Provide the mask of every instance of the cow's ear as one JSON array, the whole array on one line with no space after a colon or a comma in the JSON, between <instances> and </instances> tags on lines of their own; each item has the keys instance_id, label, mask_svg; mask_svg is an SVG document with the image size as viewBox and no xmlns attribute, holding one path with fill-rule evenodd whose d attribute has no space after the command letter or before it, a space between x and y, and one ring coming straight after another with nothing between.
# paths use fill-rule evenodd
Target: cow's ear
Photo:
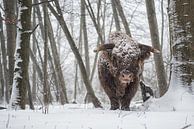
<instances>
[{"instance_id":1,"label":"cow's ear","mask_svg":"<svg viewBox=\"0 0 194 129\"><path fill-rule=\"evenodd\" d=\"M147 45L141 44L139 44L139 47L141 51L148 52L156 53L160 53L160 51L159 50Z\"/></svg>"},{"instance_id":2,"label":"cow's ear","mask_svg":"<svg viewBox=\"0 0 194 129\"><path fill-rule=\"evenodd\" d=\"M115 44L111 43L107 44L102 44L97 47L94 51L95 52L104 51L109 49L113 49L115 46Z\"/></svg>"}]
</instances>

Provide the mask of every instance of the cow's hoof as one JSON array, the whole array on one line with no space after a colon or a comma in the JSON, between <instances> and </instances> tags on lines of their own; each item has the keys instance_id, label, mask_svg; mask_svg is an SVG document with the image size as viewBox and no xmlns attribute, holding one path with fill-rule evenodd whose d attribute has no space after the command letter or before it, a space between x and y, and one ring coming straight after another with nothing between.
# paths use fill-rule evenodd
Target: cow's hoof
<instances>
[{"instance_id":1,"label":"cow's hoof","mask_svg":"<svg viewBox=\"0 0 194 129\"><path fill-rule=\"evenodd\" d=\"M115 107L111 106L110 110L115 110L119 109L119 107Z\"/></svg>"},{"instance_id":2,"label":"cow's hoof","mask_svg":"<svg viewBox=\"0 0 194 129\"><path fill-rule=\"evenodd\" d=\"M130 111L130 108L128 107L121 107L121 110L128 111Z\"/></svg>"}]
</instances>

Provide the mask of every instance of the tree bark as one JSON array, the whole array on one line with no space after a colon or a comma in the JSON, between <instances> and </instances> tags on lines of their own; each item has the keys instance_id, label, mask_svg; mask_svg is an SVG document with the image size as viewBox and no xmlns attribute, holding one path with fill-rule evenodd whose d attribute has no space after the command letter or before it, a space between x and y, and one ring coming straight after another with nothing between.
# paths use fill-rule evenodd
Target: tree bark
<instances>
[{"instance_id":1,"label":"tree bark","mask_svg":"<svg viewBox=\"0 0 194 129\"><path fill-rule=\"evenodd\" d=\"M115 22L116 30L119 31L121 30L120 23L117 11L115 0L111 0L111 2L113 13L114 20Z\"/></svg>"},{"instance_id":2,"label":"tree bark","mask_svg":"<svg viewBox=\"0 0 194 129\"><path fill-rule=\"evenodd\" d=\"M120 2L120 0L114 0L114 4L116 5L118 13L119 14L124 26L126 33L131 37L132 37L129 27L128 23L123 10L122 6Z\"/></svg>"},{"instance_id":3,"label":"tree bark","mask_svg":"<svg viewBox=\"0 0 194 129\"><path fill-rule=\"evenodd\" d=\"M37 83L37 76L36 67L34 63L33 62L33 66L32 70L33 68L32 72L33 70L32 77L32 97L33 101L36 101L36 97ZM36 38L34 33L32 39L33 41L32 46L32 50L34 54L35 56L37 52L36 45ZM33 8L33 29L36 25L36 19L35 8Z\"/></svg>"},{"instance_id":4,"label":"tree bark","mask_svg":"<svg viewBox=\"0 0 194 129\"><path fill-rule=\"evenodd\" d=\"M43 111L46 115L48 112L49 99L48 78L47 68L48 60L47 62L48 58L48 26L49 28L48 23L48 17L47 17L48 15L47 4L45 4L43 5L44 19L44 60L43 71L44 75L43 90L43 95L44 105L44 109Z\"/></svg>"},{"instance_id":5,"label":"tree bark","mask_svg":"<svg viewBox=\"0 0 194 129\"><path fill-rule=\"evenodd\" d=\"M85 65L87 69L87 74L89 78L90 72L90 63L89 56L88 39L87 33L86 18L85 3L84 1L86 0L81 0L81 13L82 27L84 44L85 56Z\"/></svg>"},{"instance_id":6,"label":"tree bark","mask_svg":"<svg viewBox=\"0 0 194 129\"><path fill-rule=\"evenodd\" d=\"M14 69L14 77L13 81L11 99L11 103L13 107L17 107L17 104L21 109L25 109L26 99L26 92L28 77L28 72L29 54L30 47L31 23L31 7L32 1L30 0L22 0L18 2L19 9L18 22L18 27L17 40L16 45L17 43L16 49L15 60L16 58Z\"/></svg>"},{"instance_id":7,"label":"tree bark","mask_svg":"<svg viewBox=\"0 0 194 129\"><path fill-rule=\"evenodd\" d=\"M8 77L9 83L8 87L9 89L7 90L6 91L6 97L9 97L7 98L6 99L7 101L10 97L10 91L9 91L12 84L13 83L13 79L14 65L13 66L14 62L14 55L16 43L16 27L17 19L15 13L16 15L16 1L10 0L3 0L5 11L5 22L6 26L7 40L6 38L7 43L7 47L8 61Z\"/></svg>"},{"instance_id":8,"label":"tree bark","mask_svg":"<svg viewBox=\"0 0 194 129\"><path fill-rule=\"evenodd\" d=\"M148 19L150 31L151 38L152 44L153 47L159 50L160 50L160 54L154 54L154 58L156 70L157 77L159 89L160 96L163 96L166 92L168 89L166 78L166 76L164 66L162 54L162 52L159 40L159 35L157 21L156 17L155 8L154 0L146 0L146 6Z\"/></svg>"},{"instance_id":9,"label":"tree bark","mask_svg":"<svg viewBox=\"0 0 194 129\"><path fill-rule=\"evenodd\" d=\"M1 77L2 81L1 79L2 85L2 97L5 97L7 103L9 102L8 93L9 92L7 92L9 88L8 87L8 82L7 73L7 69L6 65L7 67L6 52L5 43L5 39L3 31L4 29L3 30L3 25L1 13L0 11L0 38L1 44L0 49L1 47L1 56L0 58L2 58L1 64L3 65L1 65L2 69L2 73ZM4 94L4 89L6 89L6 91Z\"/></svg>"},{"instance_id":10,"label":"tree bark","mask_svg":"<svg viewBox=\"0 0 194 129\"><path fill-rule=\"evenodd\" d=\"M168 15L169 13L170 31L170 35L172 48L173 64L173 72L177 78L177 82L180 82L182 86L190 89L190 91L193 91L194 69L194 42L194 19L193 15L194 9L194 1L188 0L174 1L176 0L169 0L169 8Z\"/></svg>"},{"instance_id":11,"label":"tree bark","mask_svg":"<svg viewBox=\"0 0 194 129\"><path fill-rule=\"evenodd\" d=\"M28 78L28 79L26 83L27 83L27 88L28 94L28 98L30 109L34 110L35 109L34 106L32 96L31 88L29 80L29 74L27 78Z\"/></svg>"},{"instance_id":12,"label":"tree bark","mask_svg":"<svg viewBox=\"0 0 194 129\"><path fill-rule=\"evenodd\" d=\"M1 59L1 53L0 55L0 101L3 99L4 95L4 80L3 71ZM0 50L0 52L1 52L1 51Z\"/></svg>"}]
</instances>

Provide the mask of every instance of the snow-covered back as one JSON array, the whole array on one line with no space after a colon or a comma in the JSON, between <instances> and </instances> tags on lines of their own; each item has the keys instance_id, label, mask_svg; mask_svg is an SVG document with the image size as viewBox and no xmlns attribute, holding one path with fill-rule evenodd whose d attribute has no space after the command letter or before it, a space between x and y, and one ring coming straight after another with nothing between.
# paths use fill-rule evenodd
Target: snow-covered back
<instances>
[{"instance_id":1,"label":"snow-covered back","mask_svg":"<svg viewBox=\"0 0 194 129\"><path fill-rule=\"evenodd\" d=\"M123 59L123 61L130 62L134 59L137 60L139 56L140 52L139 45L138 47L138 42L134 40L125 33L121 32L115 32L111 34L110 33L109 39L109 43L114 43L115 45L115 46L112 51L112 54L119 58Z\"/></svg>"}]
</instances>

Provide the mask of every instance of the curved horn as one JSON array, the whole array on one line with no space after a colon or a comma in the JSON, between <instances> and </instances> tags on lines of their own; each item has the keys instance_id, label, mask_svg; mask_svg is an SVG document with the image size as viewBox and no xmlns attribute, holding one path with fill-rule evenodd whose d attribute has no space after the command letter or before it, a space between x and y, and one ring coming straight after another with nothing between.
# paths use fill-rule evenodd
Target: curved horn
<instances>
[{"instance_id":1,"label":"curved horn","mask_svg":"<svg viewBox=\"0 0 194 129\"><path fill-rule=\"evenodd\" d=\"M97 47L94 51L95 52L103 51L109 49L113 49L115 46L115 44L111 43L107 44L102 44Z\"/></svg>"},{"instance_id":2,"label":"curved horn","mask_svg":"<svg viewBox=\"0 0 194 129\"><path fill-rule=\"evenodd\" d=\"M147 45L141 44L139 44L139 47L141 51L145 51L155 53L160 53L160 51L159 50Z\"/></svg>"}]
</instances>

